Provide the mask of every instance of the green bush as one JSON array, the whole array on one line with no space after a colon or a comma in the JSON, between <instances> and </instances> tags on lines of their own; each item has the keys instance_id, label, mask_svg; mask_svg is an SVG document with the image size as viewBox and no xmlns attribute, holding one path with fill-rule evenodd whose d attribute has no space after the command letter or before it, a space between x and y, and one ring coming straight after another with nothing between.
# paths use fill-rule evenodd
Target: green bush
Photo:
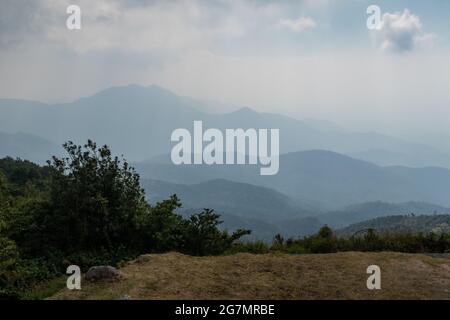
<instances>
[{"instance_id":1,"label":"green bush","mask_svg":"<svg viewBox=\"0 0 450 320\"><path fill-rule=\"evenodd\" d=\"M317 234L298 239L291 238L285 241L280 241L281 236L277 237L278 240L274 241L270 249L272 251L277 251L294 254L313 253L331 253L343 251L392 251L410 253L442 253L450 251L450 235L444 233L414 234L403 234L399 233L393 234L377 234L375 230L370 229L359 235L355 235L351 237L336 237L328 226L324 226Z\"/></svg>"},{"instance_id":2,"label":"green bush","mask_svg":"<svg viewBox=\"0 0 450 320\"><path fill-rule=\"evenodd\" d=\"M260 254L265 254L270 252L270 246L266 243L262 241L255 241L253 242L237 242L233 244L231 248L226 251L225 254L245 253Z\"/></svg>"},{"instance_id":3,"label":"green bush","mask_svg":"<svg viewBox=\"0 0 450 320\"><path fill-rule=\"evenodd\" d=\"M250 234L250 230L238 230L230 235L227 231L221 231L218 227L221 222L220 219L220 215L214 213L213 210L208 209L204 209L204 211L198 214L193 215L184 223L183 234L183 252L194 255L216 255L221 254L228 250L232 247L233 243L243 236Z\"/></svg>"}]
</instances>

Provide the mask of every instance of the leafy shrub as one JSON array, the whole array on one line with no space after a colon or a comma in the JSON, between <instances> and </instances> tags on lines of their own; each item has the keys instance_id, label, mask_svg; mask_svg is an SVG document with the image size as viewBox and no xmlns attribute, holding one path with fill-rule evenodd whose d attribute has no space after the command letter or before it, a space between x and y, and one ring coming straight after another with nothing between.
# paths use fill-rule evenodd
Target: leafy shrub
<instances>
[{"instance_id":1,"label":"leafy shrub","mask_svg":"<svg viewBox=\"0 0 450 320\"><path fill-rule=\"evenodd\" d=\"M241 252L245 253L260 254L265 254L270 252L270 248L268 244L262 241L255 241L253 242L237 242L233 244L231 248L226 251L225 254L233 254Z\"/></svg>"},{"instance_id":2,"label":"leafy shrub","mask_svg":"<svg viewBox=\"0 0 450 320\"><path fill-rule=\"evenodd\" d=\"M289 239L282 244L274 243L270 249L290 253L330 253L342 251L392 251L410 253L423 253L427 252L438 253L443 253L450 250L450 235L444 234L436 235L435 233L423 234L385 234L379 235L373 230L369 230L364 234L360 236L354 236L347 238L334 236L330 228L324 226L317 234L299 239Z\"/></svg>"},{"instance_id":3,"label":"leafy shrub","mask_svg":"<svg viewBox=\"0 0 450 320\"><path fill-rule=\"evenodd\" d=\"M215 255L220 254L231 248L234 242L243 236L250 234L250 230L238 230L230 235L227 231L223 231L219 230L218 225L223 222L219 220L220 216L210 209L204 209L204 211L198 214L192 215L189 220L185 221L183 233L183 251L189 254L196 255Z\"/></svg>"}]
</instances>

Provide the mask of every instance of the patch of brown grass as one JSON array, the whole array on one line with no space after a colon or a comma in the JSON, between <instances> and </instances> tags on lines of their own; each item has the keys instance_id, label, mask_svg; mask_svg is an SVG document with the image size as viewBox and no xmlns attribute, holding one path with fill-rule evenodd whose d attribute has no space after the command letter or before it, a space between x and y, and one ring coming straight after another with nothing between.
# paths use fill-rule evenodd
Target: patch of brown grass
<instances>
[{"instance_id":1,"label":"patch of brown grass","mask_svg":"<svg viewBox=\"0 0 450 320\"><path fill-rule=\"evenodd\" d=\"M433 258L428 256L385 252L376 253L347 252L332 254L297 255L274 254L256 255L243 253L229 256L207 257L193 257L175 253L149 255L125 265L121 270L124 276L122 280L112 283L91 284L83 281L81 291L62 290L52 299L116 299L128 294L132 299L450 299L450 260ZM381 267L381 290L368 290L366 286L367 277L366 270L372 263Z\"/></svg>"}]
</instances>

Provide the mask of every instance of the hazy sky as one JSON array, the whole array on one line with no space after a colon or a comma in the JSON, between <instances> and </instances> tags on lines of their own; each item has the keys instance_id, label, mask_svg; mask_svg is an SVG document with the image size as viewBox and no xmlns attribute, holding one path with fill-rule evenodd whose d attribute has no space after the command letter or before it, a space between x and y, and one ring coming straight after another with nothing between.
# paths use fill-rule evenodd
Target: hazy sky
<instances>
[{"instance_id":1,"label":"hazy sky","mask_svg":"<svg viewBox=\"0 0 450 320\"><path fill-rule=\"evenodd\" d=\"M110 86L134 83L146 85L157 84L183 95L213 100L236 106L249 106L257 110L285 113L300 118L314 118L330 120L354 129L383 131L421 140L434 139L450 133L450 1L394 0L379 1L349 0L244 1L206 0L191 1L85 0L0 0L0 97L24 98L50 102L67 101L91 94ZM66 9L69 4L80 5L82 12L82 30L70 32L66 27ZM379 30L371 31L366 27L367 6L377 4L382 10L382 24Z\"/></svg>"}]
</instances>

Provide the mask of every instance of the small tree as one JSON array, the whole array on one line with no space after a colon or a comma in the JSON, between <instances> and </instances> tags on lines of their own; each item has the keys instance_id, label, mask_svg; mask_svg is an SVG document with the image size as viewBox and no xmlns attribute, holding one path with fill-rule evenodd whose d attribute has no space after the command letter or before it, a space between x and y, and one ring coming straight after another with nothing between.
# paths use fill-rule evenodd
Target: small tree
<instances>
[{"instance_id":1,"label":"small tree","mask_svg":"<svg viewBox=\"0 0 450 320\"><path fill-rule=\"evenodd\" d=\"M337 240L333 233L332 229L326 225L319 230L318 234L310 238L311 252L316 253L330 253L337 252Z\"/></svg>"},{"instance_id":2,"label":"small tree","mask_svg":"<svg viewBox=\"0 0 450 320\"><path fill-rule=\"evenodd\" d=\"M331 228L327 225L325 225L319 230L318 235L319 237L324 239L328 239L332 238L333 234L333 232Z\"/></svg>"},{"instance_id":3,"label":"small tree","mask_svg":"<svg viewBox=\"0 0 450 320\"><path fill-rule=\"evenodd\" d=\"M231 248L232 244L243 236L251 233L251 231L240 229L230 235L227 231L221 231L218 227L221 223L219 214L215 214L213 209L204 209L201 213L193 215L186 222L184 234L184 243L183 250L190 254L203 256L204 255L215 255L220 254Z\"/></svg>"},{"instance_id":4,"label":"small tree","mask_svg":"<svg viewBox=\"0 0 450 320\"><path fill-rule=\"evenodd\" d=\"M114 249L118 246L137 246L139 237L139 222L148 209L143 190L140 186L139 177L126 161L112 156L110 149L106 145L100 148L91 140L84 146L78 146L71 142L67 142L63 146L69 157L61 158L53 157L53 160L48 162L52 170L50 198L50 214L42 219L43 227L50 245L61 249L65 252L90 250L94 247L99 248Z\"/></svg>"},{"instance_id":5,"label":"small tree","mask_svg":"<svg viewBox=\"0 0 450 320\"><path fill-rule=\"evenodd\" d=\"M182 246L184 233L184 222L183 217L176 213L176 209L180 208L181 204L177 196L173 195L170 199L159 202L149 210L149 213L144 217L141 225L144 237L145 250L149 251L162 252L179 249Z\"/></svg>"}]
</instances>

